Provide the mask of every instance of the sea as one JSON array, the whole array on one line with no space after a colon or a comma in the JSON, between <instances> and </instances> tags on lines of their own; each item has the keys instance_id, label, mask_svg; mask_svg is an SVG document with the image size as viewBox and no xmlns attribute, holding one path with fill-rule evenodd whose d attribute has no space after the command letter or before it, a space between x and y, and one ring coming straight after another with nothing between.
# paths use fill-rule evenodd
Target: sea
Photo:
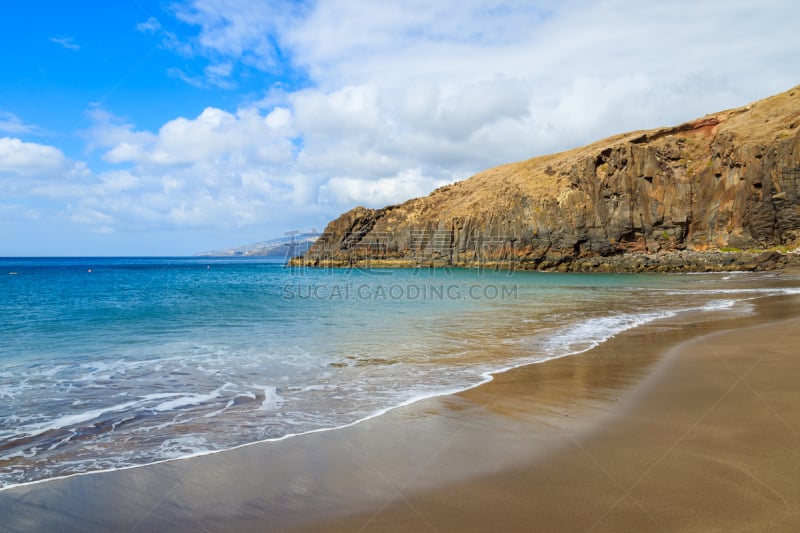
<instances>
[{"instance_id":1,"label":"sea","mask_svg":"<svg viewBox=\"0 0 800 533\"><path fill-rule=\"evenodd\" d=\"M216 452L244 445L346 426L428 397L457 392L488 381L494 373L567 355L575 357L626 330L687 311L750 313L753 299L774 294L800 294L800 276L772 273L681 274L583 274L435 268L384 269L358 268L318 269L293 267L263 259L206 257L118 258L0 258L0 489L59 477L130 467Z\"/></svg>"}]
</instances>

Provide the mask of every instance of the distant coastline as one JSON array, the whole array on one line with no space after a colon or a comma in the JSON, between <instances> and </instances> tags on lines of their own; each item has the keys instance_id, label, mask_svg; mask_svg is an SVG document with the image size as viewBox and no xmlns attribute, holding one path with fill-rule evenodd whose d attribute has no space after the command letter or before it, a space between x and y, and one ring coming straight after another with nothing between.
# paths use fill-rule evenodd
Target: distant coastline
<instances>
[{"instance_id":1,"label":"distant coastline","mask_svg":"<svg viewBox=\"0 0 800 533\"><path fill-rule=\"evenodd\" d=\"M192 256L213 257L262 257L287 260L293 257L305 254L321 234L315 231L308 232L290 232L285 236L255 243L225 249L197 252Z\"/></svg>"}]
</instances>

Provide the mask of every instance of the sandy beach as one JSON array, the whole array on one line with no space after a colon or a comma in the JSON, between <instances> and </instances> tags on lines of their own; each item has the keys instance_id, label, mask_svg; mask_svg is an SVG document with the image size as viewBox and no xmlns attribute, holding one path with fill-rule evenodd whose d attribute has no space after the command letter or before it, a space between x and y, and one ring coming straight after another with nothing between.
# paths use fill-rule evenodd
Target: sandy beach
<instances>
[{"instance_id":1,"label":"sandy beach","mask_svg":"<svg viewBox=\"0 0 800 533\"><path fill-rule=\"evenodd\" d=\"M717 312L686 314L630 330L583 354L519 368L496 376L493 382L458 394L428 399L347 428L245 447L216 454L119 471L63 479L0 491L0 531L522 531L796 531L800 526L800 323L800 299L784 296L752 300L753 313Z\"/></svg>"}]
</instances>

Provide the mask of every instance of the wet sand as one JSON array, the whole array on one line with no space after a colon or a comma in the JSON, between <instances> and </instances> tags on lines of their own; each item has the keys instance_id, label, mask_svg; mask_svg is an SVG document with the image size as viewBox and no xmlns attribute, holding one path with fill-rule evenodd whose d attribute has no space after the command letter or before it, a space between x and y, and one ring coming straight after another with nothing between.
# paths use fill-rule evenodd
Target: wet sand
<instances>
[{"instance_id":1,"label":"wet sand","mask_svg":"<svg viewBox=\"0 0 800 533\"><path fill-rule=\"evenodd\" d=\"M726 312L684 315L631 330L586 353L513 370L480 387L454 395L429 399L347 428L246 447L217 454L114 472L80 476L0 491L0 531L270 531L274 530L379 531L675 531L752 530L793 531L800 529L800 298L774 297L754 301L756 312L745 317Z\"/></svg>"}]
</instances>

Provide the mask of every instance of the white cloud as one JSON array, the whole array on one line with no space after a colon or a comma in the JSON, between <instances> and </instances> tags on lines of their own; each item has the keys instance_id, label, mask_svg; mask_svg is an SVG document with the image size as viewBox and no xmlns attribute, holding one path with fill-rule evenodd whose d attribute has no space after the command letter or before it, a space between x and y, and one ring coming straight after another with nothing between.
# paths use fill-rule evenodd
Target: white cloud
<instances>
[{"instance_id":1,"label":"white cloud","mask_svg":"<svg viewBox=\"0 0 800 533\"><path fill-rule=\"evenodd\" d=\"M38 133L39 129L35 126L24 122L23 120L13 113L2 111L0 111L0 132L3 132L17 135L22 134L33 134Z\"/></svg>"},{"instance_id":2,"label":"white cloud","mask_svg":"<svg viewBox=\"0 0 800 533\"><path fill-rule=\"evenodd\" d=\"M264 96L248 94L237 110L210 106L193 116L169 118L158 129L144 130L95 106L89 113L93 124L85 133L89 149L99 152L112 169L79 182L39 184L40 194L73 196L72 217L102 227L241 227L289 217L332 216L359 203L375 207L399 202L495 165L578 146L617 132L672 124L766 96L797 84L800 14L790 2L771 1L754 7L750 1L732 0L722 7L713 3L682 1L661 3L608 0L527 1L411 0L383 3L331 0L300 6L292 2L193 0L175 9L177 19L196 33L182 40L151 18L136 27L159 40L163 47L196 60L197 72L172 69L172 75L198 87L233 89L248 75L265 78ZM21 176L42 159L24 156L40 144L19 149L22 161L0 161ZM287 71L295 72L303 85L268 85ZM48 158L62 173L74 165L58 151Z\"/></svg>"},{"instance_id":3,"label":"white cloud","mask_svg":"<svg viewBox=\"0 0 800 533\"><path fill-rule=\"evenodd\" d=\"M320 186L321 202L326 203L330 202L335 205L356 205L383 206L395 203L403 199L407 199L426 194L435 188L445 185L449 181L437 180L424 176L419 169L408 169L395 176L382 178L376 180L350 177L335 177Z\"/></svg>"},{"instance_id":4,"label":"white cloud","mask_svg":"<svg viewBox=\"0 0 800 533\"><path fill-rule=\"evenodd\" d=\"M264 119L264 120L268 127L277 132L284 131L288 131L293 122L293 117L292 113L289 109L282 107L274 107L269 113Z\"/></svg>"},{"instance_id":5,"label":"white cloud","mask_svg":"<svg viewBox=\"0 0 800 533\"><path fill-rule=\"evenodd\" d=\"M128 191L133 190L141 186L142 182L141 178L128 170L116 170L103 173L99 175L100 183L99 188L103 195L114 194L124 191Z\"/></svg>"},{"instance_id":6,"label":"white cloud","mask_svg":"<svg viewBox=\"0 0 800 533\"><path fill-rule=\"evenodd\" d=\"M374 86L362 85L360 86L347 86L328 93L316 89L299 91L291 95L290 101L294 110L298 129L308 138L321 137L334 137L340 139L353 135L364 135L372 133L379 126L380 112L378 106L376 90Z\"/></svg>"},{"instance_id":7,"label":"white cloud","mask_svg":"<svg viewBox=\"0 0 800 533\"><path fill-rule=\"evenodd\" d=\"M28 177L37 176L50 176L59 175L74 167L59 149L48 145L24 142L17 138L3 137L0 141L0 176L5 175Z\"/></svg>"},{"instance_id":8,"label":"white cloud","mask_svg":"<svg viewBox=\"0 0 800 533\"><path fill-rule=\"evenodd\" d=\"M198 35L181 39L175 32L166 30L156 18L151 17L135 26L138 31L158 38L162 47L172 50L185 57L193 58L199 66L198 58L209 61L208 65L201 68L202 72L193 73L174 67L167 70L169 75L195 87L207 89L211 88L234 89L236 85L232 78L235 72L251 69L262 72L278 72L284 68L282 54L279 43L270 37L280 28L290 25L302 8L294 2L283 0L256 3L248 2L222 2L214 0L199 1L173 4L170 8L179 21L186 26L199 28Z\"/></svg>"},{"instance_id":9,"label":"white cloud","mask_svg":"<svg viewBox=\"0 0 800 533\"><path fill-rule=\"evenodd\" d=\"M201 28L198 35L189 44L196 53L233 58L245 65L266 71L279 67L279 53L276 47L276 42L270 38L278 28L288 26L299 8L293 2L286 0L254 3L250 2L227 2L216 0L203 0L176 7L176 16L184 23Z\"/></svg>"},{"instance_id":10,"label":"white cloud","mask_svg":"<svg viewBox=\"0 0 800 533\"><path fill-rule=\"evenodd\" d=\"M287 109L277 108L269 115L263 116L254 108L241 109L234 114L210 106L194 119L179 117L164 124L156 134L144 131L134 131L130 124L114 123L107 120L90 129L91 138L100 135L94 142L100 144L112 137L117 142L103 144L110 148L103 157L111 163L122 163L126 162L154 166L197 165L225 162L230 163L232 168L238 163L263 164L287 163L292 157L292 146L290 141L281 135L286 132L292 115Z\"/></svg>"},{"instance_id":11,"label":"white cloud","mask_svg":"<svg viewBox=\"0 0 800 533\"><path fill-rule=\"evenodd\" d=\"M136 30L144 34L149 35L155 38L161 47L175 52L183 56L191 56L195 53L190 43L181 42L175 32L167 31L156 18L151 16L146 21L139 23L135 26Z\"/></svg>"},{"instance_id":12,"label":"white cloud","mask_svg":"<svg viewBox=\"0 0 800 533\"><path fill-rule=\"evenodd\" d=\"M336 0L317 3L302 10L281 4L263 5L206 0L191 3L178 17L199 28L194 50L218 62L261 58L253 63L266 70L274 69L277 49L292 59L294 67L307 72L314 86L297 90L272 90L262 104L290 110L296 135L302 138L302 150L297 151L296 167L319 187L336 175L388 185L394 177L416 168L436 181L462 178L493 165L569 148L618 132L675 123L785 89L797 82L786 62L800 68L800 59L785 55L790 43L800 44L796 31L797 15L785 16L787 3L778 2L757 8L742 0L727 2L724 10L710 4L685 1L657 5L616 0L554 2L419 0L381 4ZM360 200L368 204L380 195L365 192ZM742 76L742 57L747 58L748 76ZM719 39L736 33L736 40Z\"/></svg>"},{"instance_id":13,"label":"white cloud","mask_svg":"<svg viewBox=\"0 0 800 533\"><path fill-rule=\"evenodd\" d=\"M170 77L182 80L189 85L199 88L205 88L209 86L203 78L195 76L194 77L189 75L181 69L175 67L167 69L167 73Z\"/></svg>"},{"instance_id":14,"label":"white cloud","mask_svg":"<svg viewBox=\"0 0 800 533\"><path fill-rule=\"evenodd\" d=\"M231 76L233 69L233 64L229 62L223 62L225 63L220 63L208 65L204 70L206 76L212 84L217 84L223 83L227 84L231 83L226 79Z\"/></svg>"},{"instance_id":15,"label":"white cloud","mask_svg":"<svg viewBox=\"0 0 800 533\"><path fill-rule=\"evenodd\" d=\"M88 114L93 123L83 134L89 147L100 154L114 168L75 183L40 183L31 190L35 195L70 199L69 215L71 220L92 226L94 231L108 232L116 228L145 229L156 227L239 227L262 223L275 218L277 212L313 202L307 195L317 190L308 186L304 177L289 168L293 161L294 147L289 137L293 131L293 115L288 108L276 107L267 113L254 108L243 108L233 114L211 106L194 118L179 117L164 124L157 132L137 131L134 125L98 107L93 107Z\"/></svg>"},{"instance_id":16,"label":"white cloud","mask_svg":"<svg viewBox=\"0 0 800 533\"><path fill-rule=\"evenodd\" d=\"M87 186L91 180L91 173L86 164L66 157L60 149L48 145L26 142L16 138L5 137L0 139L0 195L6 203L0 203L0 219L31 222L47 219L54 215L52 201L60 202L66 199L83 197L92 192Z\"/></svg>"},{"instance_id":17,"label":"white cloud","mask_svg":"<svg viewBox=\"0 0 800 533\"><path fill-rule=\"evenodd\" d=\"M162 27L160 23L156 18L151 16L144 22L140 23L136 25L136 30L144 33L155 34L162 30Z\"/></svg>"},{"instance_id":18,"label":"white cloud","mask_svg":"<svg viewBox=\"0 0 800 533\"><path fill-rule=\"evenodd\" d=\"M104 212L82 206L82 208L72 214L70 218L74 221L89 226L92 232L104 234L113 233L114 229L113 226L115 222L114 218L110 215Z\"/></svg>"},{"instance_id":19,"label":"white cloud","mask_svg":"<svg viewBox=\"0 0 800 533\"><path fill-rule=\"evenodd\" d=\"M86 115L93 125L82 134L87 140L87 148L91 151L100 149L117 148L124 145L134 147L146 145L153 142L156 136L152 133L144 131L134 132L135 125L116 116L94 103Z\"/></svg>"},{"instance_id":20,"label":"white cloud","mask_svg":"<svg viewBox=\"0 0 800 533\"><path fill-rule=\"evenodd\" d=\"M219 166L198 164L194 166L173 169L169 174L162 171L151 173L141 167L130 170L101 173L91 185L84 187L81 196L67 190L75 200L70 209L72 220L110 228L141 229L182 226L193 227L236 228L265 222L274 217L275 210L291 201L291 188L268 175L252 170L235 171Z\"/></svg>"},{"instance_id":21,"label":"white cloud","mask_svg":"<svg viewBox=\"0 0 800 533\"><path fill-rule=\"evenodd\" d=\"M188 84L198 88L209 88L232 89L237 86L230 78L233 68L232 63L226 63L222 64L214 64L204 67L202 76L192 76L178 68L171 68L167 70L168 75L181 80Z\"/></svg>"},{"instance_id":22,"label":"white cloud","mask_svg":"<svg viewBox=\"0 0 800 533\"><path fill-rule=\"evenodd\" d=\"M79 51L81 46L77 44L72 37L65 37L61 36L59 37L51 37L50 41L59 45L66 49L74 51Z\"/></svg>"}]
</instances>

